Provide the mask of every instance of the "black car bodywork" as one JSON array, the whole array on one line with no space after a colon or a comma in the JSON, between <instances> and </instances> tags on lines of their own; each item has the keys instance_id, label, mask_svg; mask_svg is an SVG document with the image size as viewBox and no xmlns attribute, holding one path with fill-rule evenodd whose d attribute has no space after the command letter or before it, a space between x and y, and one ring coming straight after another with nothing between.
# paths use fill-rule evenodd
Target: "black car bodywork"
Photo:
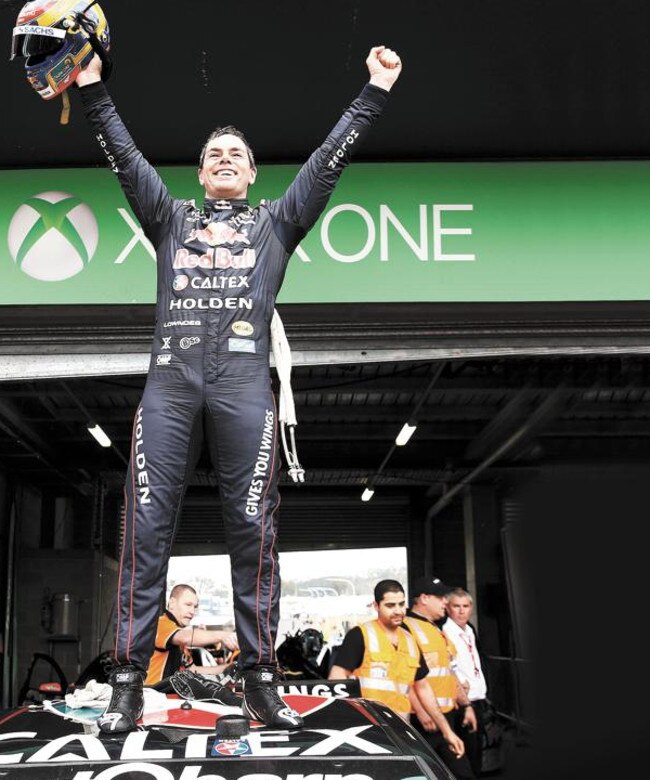
<instances>
[{"instance_id":1,"label":"black car bodywork","mask_svg":"<svg viewBox=\"0 0 650 780\"><path fill-rule=\"evenodd\" d=\"M331 692L327 695L287 694L284 700L303 714L305 727L297 731L274 731L253 722L249 733L238 739L219 739L213 726L220 716L205 703L176 701L168 717L149 718L149 723L132 733L109 736L99 733L94 725L58 716L40 705L0 712L0 779L9 780L111 780L118 778L136 780L319 780L453 780L453 777L420 736L388 708L376 702L357 698L335 698Z\"/></svg>"}]
</instances>

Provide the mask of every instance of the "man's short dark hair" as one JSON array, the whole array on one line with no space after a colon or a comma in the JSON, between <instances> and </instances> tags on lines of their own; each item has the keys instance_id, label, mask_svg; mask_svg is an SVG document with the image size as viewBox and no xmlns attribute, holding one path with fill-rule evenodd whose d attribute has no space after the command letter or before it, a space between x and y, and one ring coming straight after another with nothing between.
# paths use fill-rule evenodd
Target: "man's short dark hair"
<instances>
[{"instance_id":1,"label":"man's short dark hair","mask_svg":"<svg viewBox=\"0 0 650 780\"><path fill-rule=\"evenodd\" d=\"M378 604L382 601L386 593L392 593L405 592L403 587L397 580L386 579L377 583L374 589L374 601Z\"/></svg>"},{"instance_id":2,"label":"man's short dark hair","mask_svg":"<svg viewBox=\"0 0 650 780\"><path fill-rule=\"evenodd\" d=\"M197 591L191 586L187 584L179 583L173 587L169 595L169 599L174 598L179 598L186 590L192 592L197 597Z\"/></svg>"},{"instance_id":3,"label":"man's short dark hair","mask_svg":"<svg viewBox=\"0 0 650 780\"><path fill-rule=\"evenodd\" d=\"M206 141L201 151L199 163L199 168L202 168L204 163L205 157L208 147L212 140L227 134L233 135L242 140L246 148L248 154L249 162L252 168L256 168L253 151L246 138L242 132L234 126L229 125L227 126L215 128Z\"/></svg>"}]
</instances>

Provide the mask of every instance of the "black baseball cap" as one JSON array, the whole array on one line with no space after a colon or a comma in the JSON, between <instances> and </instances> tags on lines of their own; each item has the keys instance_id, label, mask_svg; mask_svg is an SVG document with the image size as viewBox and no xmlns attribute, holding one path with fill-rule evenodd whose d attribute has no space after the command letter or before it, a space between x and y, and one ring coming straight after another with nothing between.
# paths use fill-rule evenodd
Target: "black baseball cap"
<instances>
[{"instance_id":1,"label":"black baseball cap","mask_svg":"<svg viewBox=\"0 0 650 780\"><path fill-rule=\"evenodd\" d=\"M412 591L412 597L415 598L423 594L433 595L440 597L444 596L450 593L454 589L435 576L422 576L415 580Z\"/></svg>"}]
</instances>

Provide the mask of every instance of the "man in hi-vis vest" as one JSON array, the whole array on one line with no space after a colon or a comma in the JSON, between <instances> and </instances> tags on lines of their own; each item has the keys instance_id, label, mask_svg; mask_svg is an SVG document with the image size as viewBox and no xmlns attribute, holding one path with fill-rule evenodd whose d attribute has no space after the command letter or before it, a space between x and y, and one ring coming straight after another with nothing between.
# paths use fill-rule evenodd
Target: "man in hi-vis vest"
<instances>
[{"instance_id":1,"label":"man in hi-vis vest","mask_svg":"<svg viewBox=\"0 0 650 780\"><path fill-rule=\"evenodd\" d=\"M462 757L464 752L463 742L453 730L442 713L427 682L428 669L422 654L412 636L402 625L406 612L406 604L404 590L401 584L394 580L383 580L374 587L374 605L378 618L351 629L346 635L341 646L337 651L329 676L330 680L358 677L363 697L383 702L408 722L411 711L410 689L417 691L419 706L423 707L435 728L439 729L443 741L451 753L458 758Z\"/></svg>"},{"instance_id":2,"label":"man in hi-vis vest","mask_svg":"<svg viewBox=\"0 0 650 780\"><path fill-rule=\"evenodd\" d=\"M452 642L434 622L443 618L446 613L447 595L452 589L436 577L424 576L415 581L412 593L412 608L408 610L404 620L424 657L428 670L426 681L450 727L459 733L461 729L474 732L477 727L476 717L468 697L454 670L456 649ZM459 780L473 780L476 776L466 756L459 761L448 749L422 701L419 689L410 695L414 713L411 717L411 723L425 738Z\"/></svg>"}]
</instances>

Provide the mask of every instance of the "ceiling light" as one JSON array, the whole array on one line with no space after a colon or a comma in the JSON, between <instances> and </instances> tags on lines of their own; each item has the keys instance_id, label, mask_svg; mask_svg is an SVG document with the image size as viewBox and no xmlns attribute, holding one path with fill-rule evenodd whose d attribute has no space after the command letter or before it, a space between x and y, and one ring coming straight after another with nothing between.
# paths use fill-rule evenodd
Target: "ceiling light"
<instances>
[{"instance_id":1,"label":"ceiling light","mask_svg":"<svg viewBox=\"0 0 650 780\"><path fill-rule=\"evenodd\" d=\"M370 500L374 494L374 489L366 488L363 493L361 497L362 501L366 502Z\"/></svg>"},{"instance_id":2,"label":"ceiling light","mask_svg":"<svg viewBox=\"0 0 650 780\"><path fill-rule=\"evenodd\" d=\"M416 424L410 425L407 421L404 425L394 441L397 446L404 446L409 440L416 429L417 425Z\"/></svg>"},{"instance_id":3,"label":"ceiling light","mask_svg":"<svg viewBox=\"0 0 650 780\"><path fill-rule=\"evenodd\" d=\"M100 445L101 446L106 448L111 447L112 443L110 439L100 426L97 424L95 425L89 424L87 428L89 433L93 436Z\"/></svg>"}]
</instances>

